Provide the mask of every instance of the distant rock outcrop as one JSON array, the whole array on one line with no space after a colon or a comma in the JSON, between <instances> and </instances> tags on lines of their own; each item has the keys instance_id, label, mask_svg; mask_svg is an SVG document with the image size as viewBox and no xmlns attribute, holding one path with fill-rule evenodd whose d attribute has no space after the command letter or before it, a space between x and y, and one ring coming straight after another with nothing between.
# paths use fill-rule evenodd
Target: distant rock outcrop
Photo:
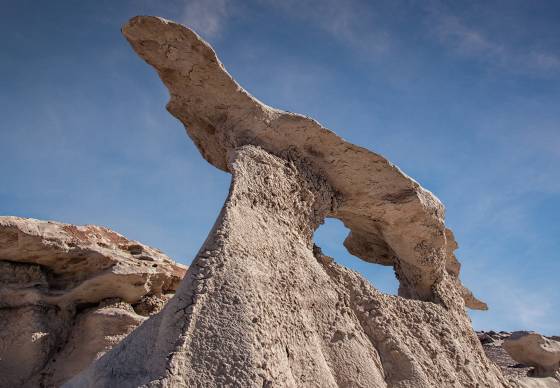
<instances>
[{"instance_id":1,"label":"distant rock outcrop","mask_svg":"<svg viewBox=\"0 0 560 388\"><path fill-rule=\"evenodd\" d=\"M547 338L535 332L519 331L514 333L504 341L503 346L513 359L522 364L534 367L531 374L536 377L547 377L557 375L560 369L560 342Z\"/></svg>"},{"instance_id":2,"label":"distant rock outcrop","mask_svg":"<svg viewBox=\"0 0 560 388\"><path fill-rule=\"evenodd\" d=\"M536 369L536 362L527 360L534 358L532 355L527 356L527 354L532 354L535 343L529 344L524 341L533 341L539 343L551 345L547 340L552 341L557 337L544 337L537 335L532 339L518 340L524 337L529 332L521 332L513 333L502 331L498 332L492 331L485 332L477 332L478 337L482 344L485 352L489 359L500 367L505 377L509 379L510 387L523 388L560 388L560 375L558 372L554 373L550 373L550 368L544 368L549 372L544 374ZM555 349L554 345L550 346L545 346L546 350ZM514 358L509 354L506 348L516 355ZM541 354L543 349L536 349L537 354ZM538 362L542 362L542 356L537 356ZM517 344L512 347L512 343ZM519 356L515 353L520 352Z\"/></svg>"},{"instance_id":3,"label":"distant rock outcrop","mask_svg":"<svg viewBox=\"0 0 560 388\"><path fill-rule=\"evenodd\" d=\"M15 217L0 217L0 387L57 387L83 369L120 341L150 315L157 313L175 291L186 270L184 266L175 263L160 251L128 239L106 228L94 226L80 226Z\"/></svg>"},{"instance_id":4,"label":"distant rock outcrop","mask_svg":"<svg viewBox=\"0 0 560 388\"><path fill-rule=\"evenodd\" d=\"M444 208L439 200L383 157L347 142L310 118L270 108L249 95L228 74L209 45L187 27L156 17L135 17L122 30L136 52L157 70L171 94L167 109L180 120L206 160L232 175L231 190L215 225L175 295L160 313L150 318L122 342L69 382L67 387L310 387L507 387L507 383L498 368L487 359L466 315L465 307L486 308L459 281L460 265L453 253L457 246L452 233L444 225ZM351 231L344 244L351 253L368 262L393 266L400 283L399 296L384 295L357 274L336 264L312 243L313 233L326 217L340 218Z\"/></svg>"}]
</instances>

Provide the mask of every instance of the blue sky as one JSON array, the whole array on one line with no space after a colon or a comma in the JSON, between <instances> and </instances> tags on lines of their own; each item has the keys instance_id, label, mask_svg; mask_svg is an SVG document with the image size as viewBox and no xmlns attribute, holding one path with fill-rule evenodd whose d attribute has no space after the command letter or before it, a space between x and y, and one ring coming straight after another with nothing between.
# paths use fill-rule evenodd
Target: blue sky
<instances>
[{"instance_id":1,"label":"blue sky","mask_svg":"<svg viewBox=\"0 0 560 388\"><path fill-rule=\"evenodd\" d=\"M153 70L135 55L120 34L120 26L131 17L142 13L162 16L191 26L213 45L226 68L250 93L271 106L309 115L350 141L381 153L437 195L446 204L448 224L457 236L464 283L490 304L490 311L471 314L475 328L507 330L528 329L560 335L560 22L560 3L553 1L500 1L488 2L283 0L68 1L2 1L0 81L0 179L0 214L104 225L164 251L177 260L188 264L206 237L226 196L230 177L205 162L186 135L181 124L164 110L168 94ZM397 284L390 268L365 263L349 255L342 245L346 232L340 222L330 219L316 234L317 243L337 261L365 274L378 289L394 294Z\"/></svg>"}]
</instances>

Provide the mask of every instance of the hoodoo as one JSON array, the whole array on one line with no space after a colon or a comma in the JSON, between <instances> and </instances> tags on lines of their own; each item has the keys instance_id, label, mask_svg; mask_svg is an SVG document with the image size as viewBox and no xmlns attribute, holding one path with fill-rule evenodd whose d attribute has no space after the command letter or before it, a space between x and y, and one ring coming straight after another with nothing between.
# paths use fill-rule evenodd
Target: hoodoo
<instances>
[{"instance_id":1,"label":"hoodoo","mask_svg":"<svg viewBox=\"0 0 560 388\"><path fill-rule=\"evenodd\" d=\"M176 293L160 313L149 318L126 339L69 382L68 387L216 387L227 386L254 387L507 387L507 383L499 370L485 356L464 307L486 309L459 281L460 264L453 253L457 246L452 233L444 224L444 207L438 199L382 156L350 143L308 117L271 108L255 99L231 78L210 46L195 33L182 25L156 17L135 17L123 27L123 33L139 56L154 67L171 94L167 109L185 125L188 134L208 162L233 175L229 195L215 224ZM357 274L338 265L313 244L313 233L326 217L338 218L351 230L344 244L354 256L369 262L393 267L400 284L398 296L384 295Z\"/></svg>"}]
</instances>

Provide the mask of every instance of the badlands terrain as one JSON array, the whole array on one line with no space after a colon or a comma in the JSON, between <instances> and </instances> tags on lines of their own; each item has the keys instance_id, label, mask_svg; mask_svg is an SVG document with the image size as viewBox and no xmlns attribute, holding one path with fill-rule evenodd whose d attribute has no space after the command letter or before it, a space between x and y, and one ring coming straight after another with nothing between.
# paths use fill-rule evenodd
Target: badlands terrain
<instances>
[{"instance_id":1,"label":"badlands terrain","mask_svg":"<svg viewBox=\"0 0 560 388\"><path fill-rule=\"evenodd\" d=\"M529 332L476 334L465 309L488 309L461 281L459 260L454 253L458 246L452 231L445 226L445 210L441 201L381 155L347 142L311 118L271 108L252 97L228 74L211 47L187 27L156 17L133 17L121 30L135 52L155 69L171 95L166 109L180 121L206 161L232 175L229 194L214 226L188 270L158 251L104 228L9 217L0 219L0 315L0 383L4 386L127 387L559 387L560 342ZM359 274L340 266L313 242L313 233L327 217L340 219L351 232L343 243L351 254L374 265L392 266L399 283L398 296L383 294Z\"/></svg>"}]
</instances>

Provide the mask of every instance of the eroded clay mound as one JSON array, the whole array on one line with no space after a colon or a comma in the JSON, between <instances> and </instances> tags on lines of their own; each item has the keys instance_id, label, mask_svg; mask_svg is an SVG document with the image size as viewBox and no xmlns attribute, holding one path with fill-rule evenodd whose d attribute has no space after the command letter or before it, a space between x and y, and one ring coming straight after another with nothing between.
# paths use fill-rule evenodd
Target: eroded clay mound
<instances>
[{"instance_id":1,"label":"eroded clay mound","mask_svg":"<svg viewBox=\"0 0 560 388\"><path fill-rule=\"evenodd\" d=\"M149 316L157 312L175 291L186 270L184 266L175 263L160 251L130 240L108 229L95 226L81 226L13 217L0 217L0 387L29 386L59 386L114 346Z\"/></svg>"}]
</instances>

